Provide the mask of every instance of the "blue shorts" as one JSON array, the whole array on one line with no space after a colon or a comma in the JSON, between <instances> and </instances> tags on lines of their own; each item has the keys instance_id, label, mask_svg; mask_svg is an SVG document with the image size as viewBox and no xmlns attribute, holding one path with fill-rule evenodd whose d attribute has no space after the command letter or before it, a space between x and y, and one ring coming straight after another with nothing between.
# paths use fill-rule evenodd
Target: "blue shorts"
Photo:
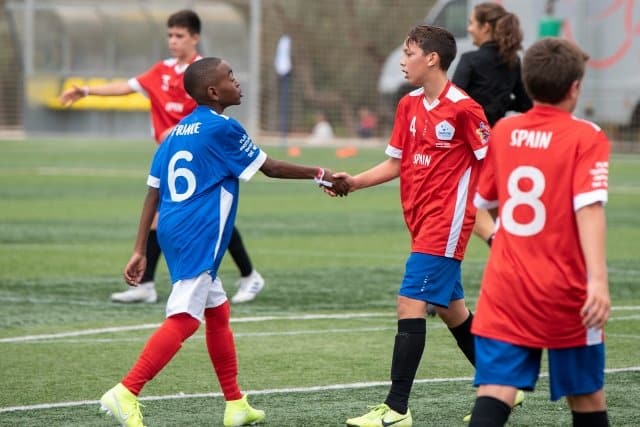
<instances>
[{"instance_id":1,"label":"blue shorts","mask_svg":"<svg viewBox=\"0 0 640 427\"><path fill-rule=\"evenodd\" d=\"M518 346L497 340L475 336L475 352L476 370L474 382L475 386L491 384L511 386L524 390L533 390L539 375L542 353L542 349ZM549 349L548 354L550 398L555 401L565 396L570 396L595 393L604 387L605 347L601 344L563 349Z\"/></svg>"},{"instance_id":2,"label":"blue shorts","mask_svg":"<svg viewBox=\"0 0 640 427\"><path fill-rule=\"evenodd\" d=\"M451 301L464 298L464 294L461 279L461 262L456 259L420 253L412 252L407 260L404 277L399 291L399 295L444 307L448 307Z\"/></svg>"}]
</instances>

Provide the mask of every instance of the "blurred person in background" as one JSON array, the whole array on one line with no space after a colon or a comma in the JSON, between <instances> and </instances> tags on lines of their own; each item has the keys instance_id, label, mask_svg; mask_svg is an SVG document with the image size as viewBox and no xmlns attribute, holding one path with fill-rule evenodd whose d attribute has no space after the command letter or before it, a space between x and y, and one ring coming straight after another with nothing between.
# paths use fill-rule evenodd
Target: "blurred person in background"
<instances>
[{"instance_id":1,"label":"blurred person in background","mask_svg":"<svg viewBox=\"0 0 640 427\"><path fill-rule=\"evenodd\" d=\"M376 130L377 124L377 117L372 111L365 107L363 107L358 111L359 119L358 124L357 133L360 138L370 138L374 136Z\"/></svg>"},{"instance_id":2,"label":"blurred person in background","mask_svg":"<svg viewBox=\"0 0 640 427\"><path fill-rule=\"evenodd\" d=\"M521 62L518 53L522 48L523 35L518 17L514 14L507 11L499 3L485 2L475 6L472 11L467 29L477 50L462 54L453 76L452 81L483 107L487 119L491 127L509 111L524 112L532 108L532 102L527 93L522 82L521 71ZM494 235L494 223L487 210L478 208L474 233L490 246Z\"/></svg>"},{"instance_id":3,"label":"blurred person in background","mask_svg":"<svg viewBox=\"0 0 640 427\"><path fill-rule=\"evenodd\" d=\"M315 123L312 129L311 134L309 140L310 143L315 144L330 142L334 139L335 135L333 129L324 112L321 111L315 114Z\"/></svg>"}]
</instances>

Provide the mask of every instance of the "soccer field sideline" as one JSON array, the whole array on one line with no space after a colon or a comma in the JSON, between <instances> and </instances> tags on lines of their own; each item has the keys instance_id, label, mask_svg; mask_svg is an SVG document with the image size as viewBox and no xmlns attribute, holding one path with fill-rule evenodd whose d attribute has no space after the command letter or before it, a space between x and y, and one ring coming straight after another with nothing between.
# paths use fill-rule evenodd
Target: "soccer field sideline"
<instances>
[{"instance_id":1,"label":"soccer field sideline","mask_svg":"<svg viewBox=\"0 0 640 427\"><path fill-rule=\"evenodd\" d=\"M159 324L140 324L114 327L86 329L50 334L17 336L0 339L0 343L13 344L25 344L59 342L66 342L66 338L89 336L110 333L117 333L155 329ZM344 313L336 314L312 313L300 315L272 316L252 316L233 318L232 322L238 324L271 321L340 320L380 318L395 318L395 312L383 312ZM351 390L387 386L389 381L361 382L300 387L289 387L246 391L251 395L267 395L293 393L305 393L322 392L334 390ZM0 407L0 413L5 413L75 407L79 406L98 405L99 400L79 400L14 406ZM300 329L275 332L235 333L237 338L249 337L255 335L279 335L358 332L374 330L379 331L396 329L391 327L329 329L321 330L317 329L309 330ZM220 392L210 392L206 393L182 393L141 397L139 401L156 401L182 399L213 398L219 398L223 396ZM474 378L467 376L461 377L433 378L416 379L415 384L430 383L445 383L470 382ZM609 375L628 372L640 372L640 366L629 366L628 367L610 368L604 371ZM612 312L629 312L640 311L640 306L614 306ZM633 315L613 316L610 321L640 320L640 315ZM625 339L639 339L640 335L630 334L608 334L608 336ZM440 322L431 322L428 329L441 329L445 326ZM548 373L541 372L540 378L548 377ZM141 337L134 339L142 342L147 338ZM85 343L92 340L76 340ZM106 340L97 340L101 342Z\"/></svg>"},{"instance_id":2,"label":"soccer field sideline","mask_svg":"<svg viewBox=\"0 0 640 427\"><path fill-rule=\"evenodd\" d=\"M114 327L83 329L65 332L49 334L16 336L14 337L0 338L0 343L10 343L57 340L58 339L108 333L126 332L142 330L154 329L158 327L160 323L133 325ZM308 320L325 320L329 319L338 320L345 320L361 318L395 317L395 313L391 312L368 312L363 313L323 314L288 315L286 316L254 316L231 318L231 323L248 323L270 321L295 320L295 321ZM640 311L640 306L613 306L610 311ZM632 316L612 317L608 321L636 320L640 319L640 315L630 315ZM439 323L436 325L429 324L429 328L433 328L444 327Z\"/></svg>"},{"instance_id":3,"label":"soccer field sideline","mask_svg":"<svg viewBox=\"0 0 640 427\"><path fill-rule=\"evenodd\" d=\"M300 387L274 389L254 390L244 391L249 395L267 395L293 393L306 393L321 392L335 390L350 390L387 386L391 383L388 381L373 381L371 382L363 382L343 384L333 384L322 386ZM18 412L22 411L43 410L91 405L96 405L100 404L99 400L85 400L83 401L77 401L50 403L7 407L0 407L0 413ZM221 392L212 392L208 393L183 393L160 396L146 396L137 398L140 401L155 401L185 399L210 398L219 398L223 396ZM416 379L413 384L469 382L473 380L473 377L464 377ZM605 374L611 375L619 373L640 372L640 366L632 366L630 367L605 369ZM538 378L543 378L548 377L548 372L541 372Z\"/></svg>"}]
</instances>

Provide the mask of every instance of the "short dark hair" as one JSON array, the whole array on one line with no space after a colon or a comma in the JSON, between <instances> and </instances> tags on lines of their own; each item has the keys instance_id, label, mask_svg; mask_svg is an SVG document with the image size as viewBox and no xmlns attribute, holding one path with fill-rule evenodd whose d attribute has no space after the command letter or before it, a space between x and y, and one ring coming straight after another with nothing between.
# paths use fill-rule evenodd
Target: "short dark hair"
<instances>
[{"instance_id":1,"label":"short dark hair","mask_svg":"<svg viewBox=\"0 0 640 427\"><path fill-rule=\"evenodd\" d=\"M545 103L556 104L563 100L574 82L583 78L585 70L585 64L588 59L588 55L572 42L560 38L548 37L537 41L526 50L523 61L522 73L525 86L528 93L534 100Z\"/></svg>"},{"instance_id":2,"label":"short dark hair","mask_svg":"<svg viewBox=\"0 0 640 427\"><path fill-rule=\"evenodd\" d=\"M206 103L206 93L207 87L211 85L215 82L216 74L215 72L222 60L216 57L207 57L196 61L189 65L185 71L183 79L184 88L191 97L199 104Z\"/></svg>"},{"instance_id":3,"label":"short dark hair","mask_svg":"<svg viewBox=\"0 0 640 427\"><path fill-rule=\"evenodd\" d=\"M409 32L405 43L414 42L422 49L425 54L433 52L437 53L440 59L440 67L443 71L447 71L452 62L456 56L457 50L455 39L451 33L445 29L440 27L427 25L420 25L413 27Z\"/></svg>"},{"instance_id":4,"label":"short dark hair","mask_svg":"<svg viewBox=\"0 0 640 427\"><path fill-rule=\"evenodd\" d=\"M177 27L182 28L186 28L191 35L200 34L201 30L201 21L197 13L192 10L185 9L174 13L170 15L167 21L167 28Z\"/></svg>"}]
</instances>

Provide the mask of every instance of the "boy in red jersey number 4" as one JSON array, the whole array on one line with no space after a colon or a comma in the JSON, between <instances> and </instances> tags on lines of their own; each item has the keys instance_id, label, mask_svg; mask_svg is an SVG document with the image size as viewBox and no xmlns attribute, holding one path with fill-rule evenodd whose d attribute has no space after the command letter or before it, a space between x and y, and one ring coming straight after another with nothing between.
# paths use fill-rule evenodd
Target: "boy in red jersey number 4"
<instances>
[{"instance_id":1,"label":"boy in red jersey number 4","mask_svg":"<svg viewBox=\"0 0 640 427\"><path fill-rule=\"evenodd\" d=\"M475 385L479 387L470 426L501 426L506 424L517 389L533 390L538 377L542 350L548 351L551 400L566 396L572 414L574 426L608 426L608 419L603 388L605 359L603 328L610 314L610 303L605 252L605 220L604 205L607 201L609 141L600 128L592 123L572 116L579 94L587 57L578 47L565 40L548 38L537 42L524 53L523 77L526 88L534 100L534 107L524 114L500 120L492 131L490 145L474 203L478 208L497 209L498 227L483 279L472 330L476 338L476 368Z\"/></svg>"},{"instance_id":2,"label":"boy in red jersey number 4","mask_svg":"<svg viewBox=\"0 0 640 427\"><path fill-rule=\"evenodd\" d=\"M455 39L447 30L431 26L415 26L406 39L401 67L409 84L420 87L402 98L398 105L392 135L386 150L389 159L353 177L343 172L335 176L346 178L351 191L377 185L399 177L401 199L405 221L411 234L412 246L397 300L398 330L395 339L391 370L392 383L386 400L365 415L347 420L348 426L365 427L383 426L406 427L412 425L412 416L408 406L409 395L426 342L426 316L427 302L436 305L438 314L448 327L468 360L474 364L474 344L470 329L473 316L465 304L461 278L461 264L473 226L476 210L472 203L481 164L486 152L489 129L482 107L447 79L447 70L456 55Z\"/></svg>"}]
</instances>

